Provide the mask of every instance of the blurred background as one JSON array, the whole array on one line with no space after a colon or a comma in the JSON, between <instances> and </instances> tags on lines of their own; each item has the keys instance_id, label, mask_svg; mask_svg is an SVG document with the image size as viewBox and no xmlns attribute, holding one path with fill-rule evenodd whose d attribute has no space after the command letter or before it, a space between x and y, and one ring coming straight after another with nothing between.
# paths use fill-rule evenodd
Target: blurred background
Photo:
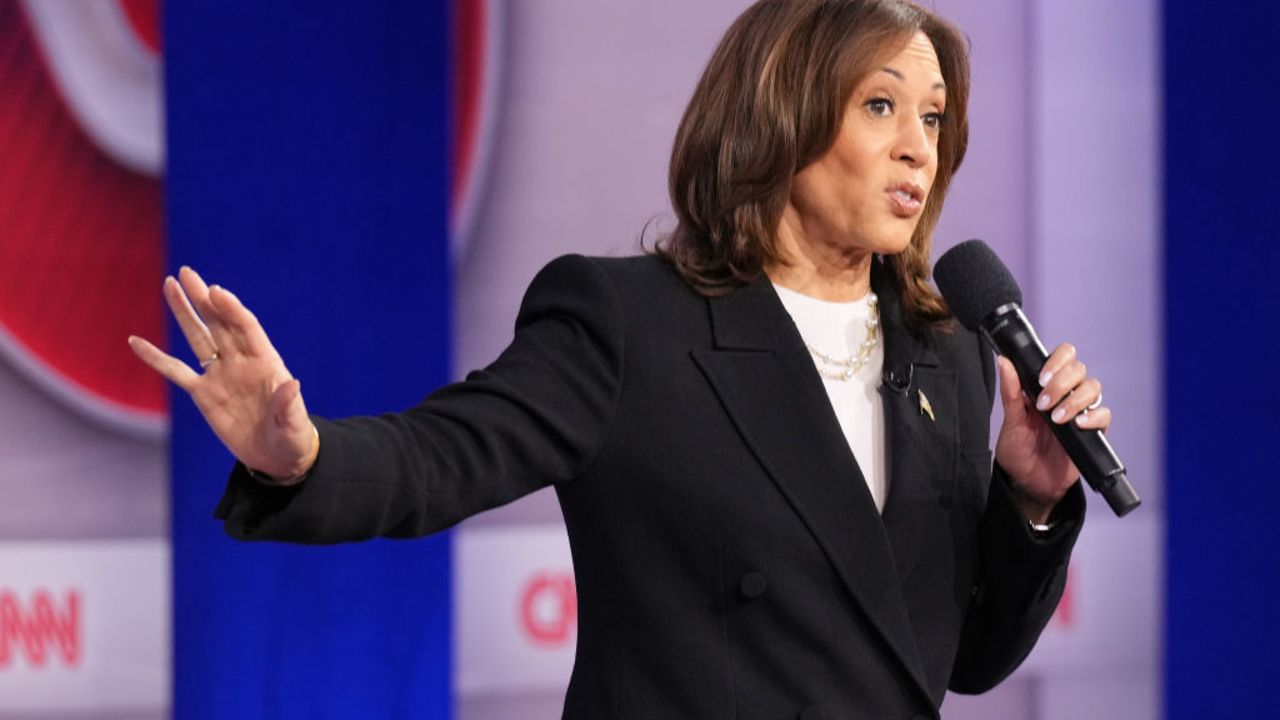
<instances>
[{"instance_id":1,"label":"blurred background","mask_svg":"<svg viewBox=\"0 0 1280 720\"><path fill-rule=\"evenodd\" d=\"M675 128L705 62L744 0L339 2L165 2L158 0L0 0L0 720L333 717L535 720L558 717L576 640L576 606L569 552L554 494L542 491L434 538L327 548L234 544L211 517L231 462L188 402L134 360L123 339L130 333L163 340L192 362L161 307L160 278L186 263L233 290L258 314L320 415L394 411L492 359L508 341L522 291L542 264L563 253L626 255L674 224L666 197L666 167ZM1270 47L1280 14L1273 3L1206 4L1189 0L935 0L972 40L971 144L935 239L935 256L970 236L986 239L1014 271L1045 344L1077 343L1117 416L1111 434L1145 506L1118 521L1094 495L1061 607L1028 662L986 696L948 696L944 719L1280 717L1275 621L1278 484L1271 462L1280 394L1264 379L1280 360L1274 278L1280 267L1273 213L1277 60Z\"/></svg>"}]
</instances>

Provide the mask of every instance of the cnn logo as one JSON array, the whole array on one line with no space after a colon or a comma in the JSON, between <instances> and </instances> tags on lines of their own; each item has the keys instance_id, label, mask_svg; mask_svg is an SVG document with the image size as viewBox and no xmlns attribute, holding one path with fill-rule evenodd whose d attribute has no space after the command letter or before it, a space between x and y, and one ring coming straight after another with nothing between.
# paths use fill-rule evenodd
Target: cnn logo
<instances>
[{"instance_id":1,"label":"cnn logo","mask_svg":"<svg viewBox=\"0 0 1280 720\"><path fill-rule=\"evenodd\" d=\"M519 603L519 624L525 635L537 646L554 647L565 644L572 637L577 625L577 607L576 588L573 575L566 571L548 571L535 574L524 584Z\"/></svg>"},{"instance_id":2,"label":"cnn logo","mask_svg":"<svg viewBox=\"0 0 1280 720\"><path fill-rule=\"evenodd\" d=\"M56 657L64 666L73 667L79 664L82 656L81 633L81 593L76 590L67 590L60 603L50 591L38 590L30 594L26 602L15 592L5 589L0 591L0 670L6 669L20 657L24 657L27 664L36 668L42 668L53 663Z\"/></svg>"}]
</instances>

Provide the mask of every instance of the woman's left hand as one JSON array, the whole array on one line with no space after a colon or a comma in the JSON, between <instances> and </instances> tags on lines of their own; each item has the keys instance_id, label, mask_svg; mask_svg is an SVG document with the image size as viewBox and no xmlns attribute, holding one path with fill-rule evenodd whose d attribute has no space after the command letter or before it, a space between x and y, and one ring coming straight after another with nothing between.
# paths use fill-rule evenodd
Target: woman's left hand
<instances>
[{"instance_id":1,"label":"woman's left hand","mask_svg":"<svg viewBox=\"0 0 1280 720\"><path fill-rule=\"evenodd\" d=\"M1026 517L1032 522L1045 523L1055 505L1079 478L1079 472L1051 431L1049 424L1037 410L1052 410L1050 421L1059 424L1072 422L1085 429L1107 430L1111 421L1111 412L1106 406L1088 407L1102 398L1102 385L1097 379L1088 376L1086 366L1077 359L1075 347L1064 343L1055 349L1041 369L1040 384L1045 388L1035 402L1023 393L1013 364L1004 357L997 357L1004 417L996 445L995 458L1012 482L1015 496Z\"/></svg>"}]
</instances>

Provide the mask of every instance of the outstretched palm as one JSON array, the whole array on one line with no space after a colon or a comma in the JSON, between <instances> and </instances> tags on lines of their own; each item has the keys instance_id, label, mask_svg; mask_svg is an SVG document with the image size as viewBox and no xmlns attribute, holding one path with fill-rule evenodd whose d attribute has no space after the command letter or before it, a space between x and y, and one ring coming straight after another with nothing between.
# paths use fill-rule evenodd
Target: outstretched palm
<instances>
[{"instance_id":1,"label":"outstretched palm","mask_svg":"<svg viewBox=\"0 0 1280 720\"><path fill-rule=\"evenodd\" d=\"M195 356L201 359L202 374L144 339L132 336L127 340L136 354L151 367L188 393L218 438L243 464L276 478L294 478L303 474L314 461L318 448L314 428L307 415L298 381L294 379L253 314L228 290L207 286L196 272L184 266L176 278L165 278L164 296Z\"/></svg>"}]
</instances>

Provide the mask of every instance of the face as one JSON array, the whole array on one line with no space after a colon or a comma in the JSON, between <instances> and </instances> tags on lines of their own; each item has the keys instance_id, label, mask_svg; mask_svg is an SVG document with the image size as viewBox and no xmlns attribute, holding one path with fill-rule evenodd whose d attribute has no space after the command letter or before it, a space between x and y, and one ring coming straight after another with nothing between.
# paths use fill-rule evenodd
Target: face
<instances>
[{"instance_id":1,"label":"face","mask_svg":"<svg viewBox=\"0 0 1280 720\"><path fill-rule=\"evenodd\" d=\"M898 54L873 72L852 91L836 141L828 152L795 175L788 214L799 225L805 242L816 242L842 250L896 255L908 246L936 176L938 144L946 98L940 66L931 41L921 32Z\"/></svg>"}]
</instances>

